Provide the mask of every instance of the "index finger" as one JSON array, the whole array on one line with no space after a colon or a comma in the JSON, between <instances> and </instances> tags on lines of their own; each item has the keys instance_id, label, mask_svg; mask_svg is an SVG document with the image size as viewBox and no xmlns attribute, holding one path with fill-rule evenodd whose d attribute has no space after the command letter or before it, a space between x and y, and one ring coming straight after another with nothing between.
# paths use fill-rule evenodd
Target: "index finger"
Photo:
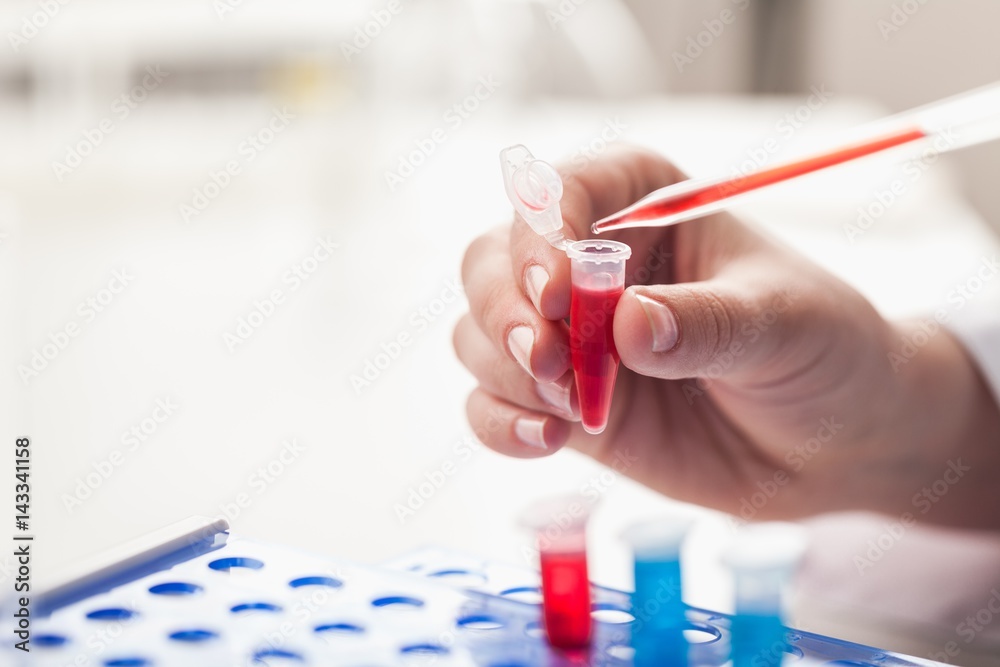
<instances>
[{"instance_id":1,"label":"index finger","mask_svg":"<svg viewBox=\"0 0 1000 667\"><path fill-rule=\"evenodd\" d=\"M561 209L566 237L572 241L592 237L590 227L593 222L625 207L652 191L683 179L684 175L666 159L650 151L634 147L610 149L607 155L582 167L564 165L558 169L564 183ZM520 216L516 216L511 231L511 254L514 273L522 290L542 316L552 321L568 318L570 305L570 264L565 254L552 246L528 226Z\"/></svg>"}]
</instances>

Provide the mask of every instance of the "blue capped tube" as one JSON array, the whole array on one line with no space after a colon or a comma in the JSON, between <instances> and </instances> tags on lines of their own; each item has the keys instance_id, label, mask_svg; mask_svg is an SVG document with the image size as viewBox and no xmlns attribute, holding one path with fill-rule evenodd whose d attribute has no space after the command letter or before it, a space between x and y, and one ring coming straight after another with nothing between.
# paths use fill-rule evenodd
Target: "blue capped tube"
<instances>
[{"instance_id":1,"label":"blue capped tube","mask_svg":"<svg viewBox=\"0 0 1000 667\"><path fill-rule=\"evenodd\" d=\"M623 533L623 538L631 545L634 557L635 592L632 598L632 612L636 619L633 629L632 644L635 651L633 663L636 667L650 667L686 663L687 647L683 631L687 624L683 595L680 553L683 542L692 522L689 517L667 517L634 524Z\"/></svg>"},{"instance_id":2,"label":"blue capped tube","mask_svg":"<svg viewBox=\"0 0 1000 667\"><path fill-rule=\"evenodd\" d=\"M735 614L732 627L732 653L733 667L780 667L787 648L784 608L787 589L806 548L805 531L799 526L787 523L773 522L757 524L743 528L725 554L723 560L733 573L735 592Z\"/></svg>"}]
</instances>

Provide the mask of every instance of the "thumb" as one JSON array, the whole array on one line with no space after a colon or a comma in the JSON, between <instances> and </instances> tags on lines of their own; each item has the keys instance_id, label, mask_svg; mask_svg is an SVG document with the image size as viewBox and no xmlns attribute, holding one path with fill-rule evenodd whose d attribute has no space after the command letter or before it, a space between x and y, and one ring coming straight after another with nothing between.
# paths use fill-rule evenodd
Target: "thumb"
<instances>
[{"instance_id":1,"label":"thumb","mask_svg":"<svg viewBox=\"0 0 1000 667\"><path fill-rule=\"evenodd\" d=\"M773 290L762 291L721 279L693 283L631 287L622 295L616 310L614 322L614 339L622 364L643 375L665 379L700 377L718 378L761 377L761 370L778 366L774 362L793 334L790 314L795 298L793 293Z\"/></svg>"}]
</instances>

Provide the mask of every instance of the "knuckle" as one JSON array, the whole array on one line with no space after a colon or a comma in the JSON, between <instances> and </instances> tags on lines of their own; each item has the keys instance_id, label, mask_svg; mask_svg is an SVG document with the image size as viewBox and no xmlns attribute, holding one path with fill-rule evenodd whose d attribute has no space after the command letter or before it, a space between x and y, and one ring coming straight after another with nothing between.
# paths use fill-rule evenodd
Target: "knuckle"
<instances>
[{"instance_id":1,"label":"knuckle","mask_svg":"<svg viewBox=\"0 0 1000 667\"><path fill-rule=\"evenodd\" d=\"M478 306L481 314L480 321L488 335L498 337L502 340L505 336L506 323L510 292L512 285L505 281L492 281L484 287Z\"/></svg>"},{"instance_id":2,"label":"knuckle","mask_svg":"<svg viewBox=\"0 0 1000 667\"><path fill-rule=\"evenodd\" d=\"M488 252L487 246L490 242L488 236L482 235L473 240L469 245L464 254L461 269L462 277L464 283L470 283L470 277L474 275L478 261Z\"/></svg>"},{"instance_id":3,"label":"knuckle","mask_svg":"<svg viewBox=\"0 0 1000 667\"><path fill-rule=\"evenodd\" d=\"M712 290L705 290L697 296L701 318L702 334L706 352L714 357L729 348L735 337L734 329L736 320L729 303Z\"/></svg>"},{"instance_id":4,"label":"knuckle","mask_svg":"<svg viewBox=\"0 0 1000 667\"><path fill-rule=\"evenodd\" d=\"M467 313L462 316L453 329L452 334L452 345L457 357L464 365L468 366L464 354L465 347L464 343L468 334L470 324L472 324L470 315Z\"/></svg>"}]
</instances>

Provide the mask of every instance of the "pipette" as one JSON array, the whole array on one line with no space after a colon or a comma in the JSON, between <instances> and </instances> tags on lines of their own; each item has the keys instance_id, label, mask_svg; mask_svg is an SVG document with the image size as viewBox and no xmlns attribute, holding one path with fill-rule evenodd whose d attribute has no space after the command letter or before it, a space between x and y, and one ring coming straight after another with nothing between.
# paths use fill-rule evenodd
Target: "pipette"
<instances>
[{"instance_id":1,"label":"pipette","mask_svg":"<svg viewBox=\"0 0 1000 667\"><path fill-rule=\"evenodd\" d=\"M932 150L937 154L993 140L1000 137L1000 83L986 86L890 117L862 128L856 133L862 137L826 151L745 174L705 179L690 179L656 190L628 207L594 223L591 230L596 234L628 228L668 226L723 210L744 196L765 187L900 146L922 144L933 140Z\"/></svg>"},{"instance_id":2,"label":"pipette","mask_svg":"<svg viewBox=\"0 0 1000 667\"><path fill-rule=\"evenodd\" d=\"M757 524L743 528L725 554L723 560L733 573L735 589L735 613L732 624L732 653L733 667L779 667L786 652L784 617L784 597L791 579L805 550L806 544L805 534L801 527L788 523L773 522Z\"/></svg>"},{"instance_id":3,"label":"pipette","mask_svg":"<svg viewBox=\"0 0 1000 667\"><path fill-rule=\"evenodd\" d=\"M571 278L570 349L583 427L588 433L599 434L606 428L619 364L619 357L613 339L613 321L617 303L624 290L625 263L632 253L630 247L620 242L601 240L568 241L564 234L560 204L563 188L559 173L550 164L535 159L523 145L516 145L502 150L500 156L506 192L516 211L535 232L542 236L554 247L565 252L571 261Z\"/></svg>"},{"instance_id":4,"label":"pipette","mask_svg":"<svg viewBox=\"0 0 1000 667\"><path fill-rule=\"evenodd\" d=\"M589 509L582 501L569 496L558 496L537 501L521 515L522 526L534 531L540 560L544 629L551 645L563 649L580 649L589 646L592 631L591 598L586 552L586 524L589 517Z\"/></svg>"},{"instance_id":5,"label":"pipette","mask_svg":"<svg viewBox=\"0 0 1000 667\"><path fill-rule=\"evenodd\" d=\"M635 591L632 597L632 612L637 621L633 627L632 646L635 651L633 662L635 667L659 667L663 665L687 664L687 643L682 632L687 625L682 592L680 549L691 524L690 518L668 517L631 525L623 534L623 538L633 547Z\"/></svg>"}]
</instances>

